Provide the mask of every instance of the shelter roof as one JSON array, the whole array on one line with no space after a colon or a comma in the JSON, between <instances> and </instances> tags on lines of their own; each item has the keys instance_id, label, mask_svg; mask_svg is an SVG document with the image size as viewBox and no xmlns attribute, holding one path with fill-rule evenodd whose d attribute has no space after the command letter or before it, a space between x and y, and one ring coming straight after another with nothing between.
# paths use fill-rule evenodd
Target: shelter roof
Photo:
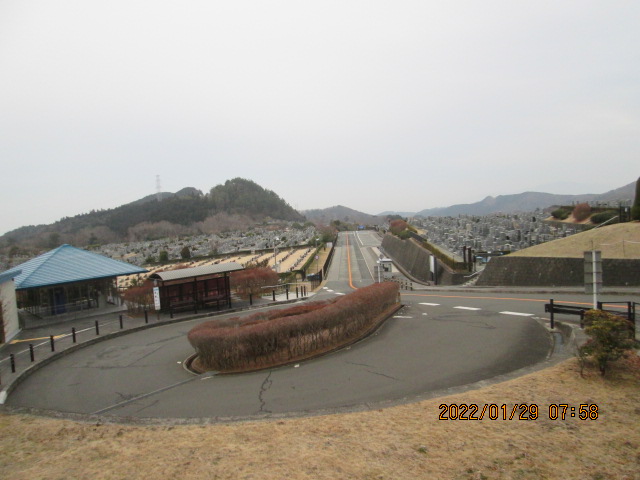
<instances>
[{"instance_id":1,"label":"shelter roof","mask_svg":"<svg viewBox=\"0 0 640 480\"><path fill-rule=\"evenodd\" d=\"M88 280L140 273L146 273L148 270L120 261L114 260L104 256L65 244L61 246L2 273L1 275L10 274L14 275L16 290L20 290Z\"/></svg>"},{"instance_id":2,"label":"shelter roof","mask_svg":"<svg viewBox=\"0 0 640 480\"><path fill-rule=\"evenodd\" d=\"M164 281L175 280L199 277L207 275L218 274L236 271L245 269L238 262L228 262L226 263L221 263L174 270L162 272L157 272L149 276L150 279L158 279Z\"/></svg>"}]
</instances>

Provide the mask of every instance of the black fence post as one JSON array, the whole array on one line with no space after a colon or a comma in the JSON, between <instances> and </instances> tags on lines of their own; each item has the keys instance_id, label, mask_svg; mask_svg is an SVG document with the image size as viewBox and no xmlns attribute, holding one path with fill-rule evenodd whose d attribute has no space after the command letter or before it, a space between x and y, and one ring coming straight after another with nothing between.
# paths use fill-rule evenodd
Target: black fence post
<instances>
[{"instance_id":1,"label":"black fence post","mask_svg":"<svg viewBox=\"0 0 640 480\"><path fill-rule=\"evenodd\" d=\"M296 298L299 298L299 289L297 285L296 288Z\"/></svg>"},{"instance_id":2,"label":"black fence post","mask_svg":"<svg viewBox=\"0 0 640 480\"><path fill-rule=\"evenodd\" d=\"M288 284L286 287L285 285L286 296L286 300L289 300L289 289Z\"/></svg>"},{"instance_id":3,"label":"black fence post","mask_svg":"<svg viewBox=\"0 0 640 480\"><path fill-rule=\"evenodd\" d=\"M275 290L272 290L272 298L274 302L276 300L275 295Z\"/></svg>"},{"instance_id":4,"label":"black fence post","mask_svg":"<svg viewBox=\"0 0 640 480\"><path fill-rule=\"evenodd\" d=\"M15 358L14 354L10 354L10 360L11 368L11 372L14 373L16 372Z\"/></svg>"},{"instance_id":5,"label":"black fence post","mask_svg":"<svg viewBox=\"0 0 640 480\"><path fill-rule=\"evenodd\" d=\"M34 353L34 349L33 344L29 344L30 358L31 362L34 362L35 360Z\"/></svg>"},{"instance_id":6,"label":"black fence post","mask_svg":"<svg viewBox=\"0 0 640 480\"><path fill-rule=\"evenodd\" d=\"M97 337L100 334L99 329L99 323L96 319L95 324L95 328Z\"/></svg>"},{"instance_id":7,"label":"black fence post","mask_svg":"<svg viewBox=\"0 0 640 480\"><path fill-rule=\"evenodd\" d=\"M77 342L76 331L75 327L72 327L72 342L75 344Z\"/></svg>"},{"instance_id":8,"label":"black fence post","mask_svg":"<svg viewBox=\"0 0 640 480\"><path fill-rule=\"evenodd\" d=\"M173 312L173 308L171 305L169 308L170 318L173 319L174 317Z\"/></svg>"},{"instance_id":9,"label":"black fence post","mask_svg":"<svg viewBox=\"0 0 640 480\"><path fill-rule=\"evenodd\" d=\"M50 335L50 341L51 351L54 352L55 352L54 336L52 335Z\"/></svg>"},{"instance_id":10,"label":"black fence post","mask_svg":"<svg viewBox=\"0 0 640 480\"><path fill-rule=\"evenodd\" d=\"M251 307L253 304L252 293L249 293L249 300Z\"/></svg>"},{"instance_id":11,"label":"black fence post","mask_svg":"<svg viewBox=\"0 0 640 480\"><path fill-rule=\"evenodd\" d=\"M119 328L122 329L123 329L123 316L121 313L119 316Z\"/></svg>"},{"instance_id":12,"label":"black fence post","mask_svg":"<svg viewBox=\"0 0 640 480\"><path fill-rule=\"evenodd\" d=\"M146 308L144 310L145 324L148 324L148 312Z\"/></svg>"},{"instance_id":13,"label":"black fence post","mask_svg":"<svg viewBox=\"0 0 640 480\"><path fill-rule=\"evenodd\" d=\"M554 323L554 300L552 299L550 299L550 325L551 329L554 329L555 328Z\"/></svg>"}]
</instances>

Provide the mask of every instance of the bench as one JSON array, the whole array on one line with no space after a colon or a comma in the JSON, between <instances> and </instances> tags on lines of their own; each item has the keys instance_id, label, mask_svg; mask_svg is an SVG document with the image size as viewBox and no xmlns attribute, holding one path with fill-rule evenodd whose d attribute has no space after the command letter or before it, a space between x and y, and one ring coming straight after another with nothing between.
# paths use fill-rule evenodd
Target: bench
<instances>
[{"instance_id":1,"label":"bench","mask_svg":"<svg viewBox=\"0 0 640 480\"><path fill-rule=\"evenodd\" d=\"M226 297L223 293L218 295L214 295L201 298L201 303L204 308L208 306L212 306L215 304L216 308L219 309L222 302L223 306L227 301Z\"/></svg>"},{"instance_id":2,"label":"bench","mask_svg":"<svg viewBox=\"0 0 640 480\"><path fill-rule=\"evenodd\" d=\"M193 309L197 314L197 303L193 300L183 300L179 301L171 301L169 307L170 315L173 319L173 313L176 311L189 309L189 310Z\"/></svg>"}]
</instances>

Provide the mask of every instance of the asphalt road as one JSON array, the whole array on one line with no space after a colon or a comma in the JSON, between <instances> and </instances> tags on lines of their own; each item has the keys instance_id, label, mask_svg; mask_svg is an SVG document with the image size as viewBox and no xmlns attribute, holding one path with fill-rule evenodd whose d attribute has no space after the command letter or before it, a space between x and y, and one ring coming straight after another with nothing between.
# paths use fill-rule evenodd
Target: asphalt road
<instances>
[{"instance_id":1,"label":"asphalt road","mask_svg":"<svg viewBox=\"0 0 640 480\"><path fill-rule=\"evenodd\" d=\"M405 306L374 335L346 349L312 360L293 365L240 375L194 375L184 369L182 363L193 351L186 339L187 332L202 319L152 328L95 344L68 355L44 367L26 379L7 399L6 405L76 413L110 415L121 417L200 418L231 419L367 408L408 401L544 363L551 351L552 339L537 317L543 316L545 297L476 293L425 290L402 293ZM340 236L326 284L316 298L347 294L354 289L371 283L379 239L371 232L351 233Z\"/></svg>"}]
</instances>

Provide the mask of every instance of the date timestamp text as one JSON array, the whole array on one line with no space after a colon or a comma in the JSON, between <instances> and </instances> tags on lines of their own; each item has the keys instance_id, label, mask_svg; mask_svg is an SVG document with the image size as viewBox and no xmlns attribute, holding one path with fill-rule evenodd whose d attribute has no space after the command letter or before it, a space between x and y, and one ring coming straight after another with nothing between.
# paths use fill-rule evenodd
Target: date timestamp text
<instances>
[{"instance_id":1,"label":"date timestamp text","mask_svg":"<svg viewBox=\"0 0 640 480\"><path fill-rule=\"evenodd\" d=\"M564 420L575 418L582 420L597 420L599 413L597 404L581 404L576 406L567 404L551 404L547 407L539 407L536 403L526 404L486 404L482 405L476 404L439 404L439 420L537 420L542 415L551 420Z\"/></svg>"}]
</instances>

